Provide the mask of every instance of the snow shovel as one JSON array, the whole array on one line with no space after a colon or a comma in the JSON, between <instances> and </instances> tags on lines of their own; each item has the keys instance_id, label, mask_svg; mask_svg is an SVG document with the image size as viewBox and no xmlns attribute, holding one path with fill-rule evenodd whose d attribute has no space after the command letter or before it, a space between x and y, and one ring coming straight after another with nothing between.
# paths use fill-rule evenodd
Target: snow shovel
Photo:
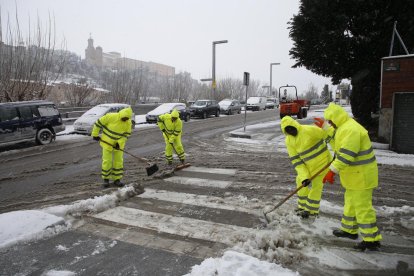
<instances>
[{"instance_id":1,"label":"snow shovel","mask_svg":"<svg viewBox=\"0 0 414 276\"><path fill-rule=\"evenodd\" d=\"M118 149L121 151L122 151L127 154L137 159L142 162L145 162L148 166L145 168L148 176L150 176L159 170L157 164L151 164L147 159L140 157L134 155L128 152L123 149ZM107 142L101 139L100 141L101 141L106 144L114 148L115 148L114 146Z\"/></svg>"},{"instance_id":2,"label":"snow shovel","mask_svg":"<svg viewBox=\"0 0 414 276\"><path fill-rule=\"evenodd\" d=\"M302 185L298 187L287 196L270 210L266 212L264 211L263 210L264 217L268 224L269 222L270 224L270 220L267 216L268 213L272 212L279 207L295 194L304 187L305 187L303 183ZM309 180L311 181L326 169L328 168L333 161L334 159L326 165L320 170L312 176L311 176Z\"/></svg>"}]
</instances>

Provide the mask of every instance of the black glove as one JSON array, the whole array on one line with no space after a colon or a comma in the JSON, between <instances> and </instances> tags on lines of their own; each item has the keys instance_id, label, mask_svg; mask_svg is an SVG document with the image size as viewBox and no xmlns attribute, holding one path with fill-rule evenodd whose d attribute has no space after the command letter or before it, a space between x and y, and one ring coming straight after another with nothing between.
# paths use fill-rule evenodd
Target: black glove
<instances>
[{"instance_id":1,"label":"black glove","mask_svg":"<svg viewBox=\"0 0 414 276\"><path fill-rule=\"evenodd\" d=\"M100 141L100 137L98 136L94 136L93 139L94 140L99 142Z\"/></svg>"},{"instance_id":2,"label":"black glove","mask_svg":"<svg viewBox=\"0 0 414 276\"><path fill-rule=\"evenodd\" d=\"M311 185L311 181L308 179L306 179L302 181L302 185L305 187L307 187L310 183Z\"/></svg>"},{"instance_id":3,"label":"black glove","mask_svg":"<svg viewBox=\"0 0 414 276\"><path fill-rule=\"evenodd\" d=\"M118 150L120 149L119 143L116 143L114 147L117 151Z\"/></svg>"},{"instance_id":4,"label":"black glove","mask_svg":"<svg viewBox=\"0 0 414 276\"><path fill-rule=\"evenodd\" d=\"M167 131L164 129L162 129L162 132L165 133Z\"/></svg>"}]
</instances>

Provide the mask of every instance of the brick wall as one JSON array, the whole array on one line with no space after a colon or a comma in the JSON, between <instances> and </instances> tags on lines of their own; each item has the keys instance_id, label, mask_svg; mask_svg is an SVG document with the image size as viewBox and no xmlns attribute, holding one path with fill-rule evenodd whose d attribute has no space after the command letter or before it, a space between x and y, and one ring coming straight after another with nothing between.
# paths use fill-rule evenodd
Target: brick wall
<instances>
[{"instance_id":1,"label":"brick wall","mask_svg":"<svg viewBox=\"0 0 414 276\"><path fill-rule=\"evenodd\" d=\"M393 93L398 92L414 92L414 55L409 55L411 56L396 58L387 58L382 60L383 64L382 83L382 87L381 108L391 108L392 106Z\"/></svg>"}]
</instances>

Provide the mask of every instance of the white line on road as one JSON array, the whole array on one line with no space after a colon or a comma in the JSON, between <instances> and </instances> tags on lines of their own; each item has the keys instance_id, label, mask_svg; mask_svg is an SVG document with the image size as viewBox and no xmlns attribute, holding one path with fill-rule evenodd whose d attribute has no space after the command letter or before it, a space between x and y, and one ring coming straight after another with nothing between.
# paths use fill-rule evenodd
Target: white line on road
<instances>
[{"instance_id":1,"label":"white line on road","mask_svg":"<svg viewBox=\"0 0 414 276\"><path fill-rule=\"evenodd\" d=\"M181 236L223 243L230 245L234 244L238 241L246 240L248 236L257 233L259 230L265 232L269 230L261 230L226 224L218 223L183 217L176 217L169 215L152 212L120 206L119 206L94 215L93 217L110 221L138 227Z\"/></svg>"},{"instance_id":2,"label":"white line on road","mask_svg":"<svg viewBox=\"0 0 414 276\"><path fill-rule=\"evenodd\" d=\"M215 168L199 167L191 166L187 168L186 167L184 171L195 172L207 173L214 174L234 175L235 175L237 171L236 169L231 169Z\"/></svg>"},{"instance_id":3,"label":"white line on road","mask_svg":"<svg viewBox=\"0 0 414 276\"><path fill-rule=\"evenodd\" d=\"M226 188L232 184L232 181L215 180L199 178L186 177L175 176L168 178L164 179L164 181L185 185L190 185L208 187L213 187L225 189Z\"/></svg>"},{"instance_id":4,"label":"white line on road","mask_svg":"<svg viewBox=\"0 0 414 276\"><path fill-rule=\"evenodd\" d=\"M228 197L224 198L211 196L177 192L163 190L149 189L146 188L144 193L137 196L141 198L154 199L166 201L192 205L226 210L237 211L243 212L255 215L261 215L261 212L258 210L253 210L263 208L260 203L255 201L249 200L245 197ZM246 208L243 206L250 206L253 208Z\"/></svg>"}]
</instances>

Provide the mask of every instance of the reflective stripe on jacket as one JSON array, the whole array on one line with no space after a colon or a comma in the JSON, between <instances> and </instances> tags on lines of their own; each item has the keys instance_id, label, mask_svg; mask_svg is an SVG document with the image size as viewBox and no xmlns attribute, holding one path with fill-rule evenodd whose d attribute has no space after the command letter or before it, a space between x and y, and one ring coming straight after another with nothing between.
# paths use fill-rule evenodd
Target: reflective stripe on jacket
<instances>
[{"instance_id":1,"label":"reflective stripe on jacket","mask_svg":"<svg viewBox=\"0 0 414 276\"><path fill-rule=\"evenodd\" d=\"M321 129L315 126L303 125L300 124L295 120L288 116L286 116L282 119L281 124L282 131L286 136L285 141L290 159L297 173L296 181L299 186L303 180L308 179L320 170L330 162L332 158L330 153L324 140L326 136L325 132ZM288 126L293 126L298 130L298 134L294 136L286 134L284 129Z\"/></svg>"},{"instance_id":2,"label":"reflective stripe on jacket","mask_svg":"<svg viewBox=\"0 0 414 276\"><path fill-rule=\"evenodd\" d=\"M171 119L172 118L171 114L167 113L166 114L160 115L158 118L158 125L161 130L165 130L165 134L166 134L169 140L169 143L174 143L175 139L180 138L181 138L182 132L182 122L180 118L178 117L173 123Z\"/></svg>"},{"instance_id":3,"label":"reflective stripe on jacket","mask_svg":"<svg viewBox=\"0 0 414 276\"><path fill-rule=\"evenodd\" d=\"M127 138L131 135L132 129L132 123L131 119L132 115L132 108L125 108L116 113L108 113L100 118L95 123L92 131L91 136L98 136L101 130L102 132L101 139L106 142L110 144L115 146L116 143L119 143L120 149L124 149ZM101 146L106 149L112 151L113 147L102 142L99 142ZM123 121L120 119L123 118L128 116L129 120Z\"/></svg>"},{"instance_id":4,"label":"reflective stripe on jacket","mask_svg":"<svg viewBox=\"0 0 414 276\"><path fill-rule=\"evenodd\" d=\"M361 190L374 188L378 186L378 170L375 156L367 130L354 120L348 114L341 106L331 103L324 113L325 120L331 120L336 126L335 135L331 141L331 145L337 157L331 165L331 170L339 172L341 183L346 189Z\"/></svg>"}]
</instances>

